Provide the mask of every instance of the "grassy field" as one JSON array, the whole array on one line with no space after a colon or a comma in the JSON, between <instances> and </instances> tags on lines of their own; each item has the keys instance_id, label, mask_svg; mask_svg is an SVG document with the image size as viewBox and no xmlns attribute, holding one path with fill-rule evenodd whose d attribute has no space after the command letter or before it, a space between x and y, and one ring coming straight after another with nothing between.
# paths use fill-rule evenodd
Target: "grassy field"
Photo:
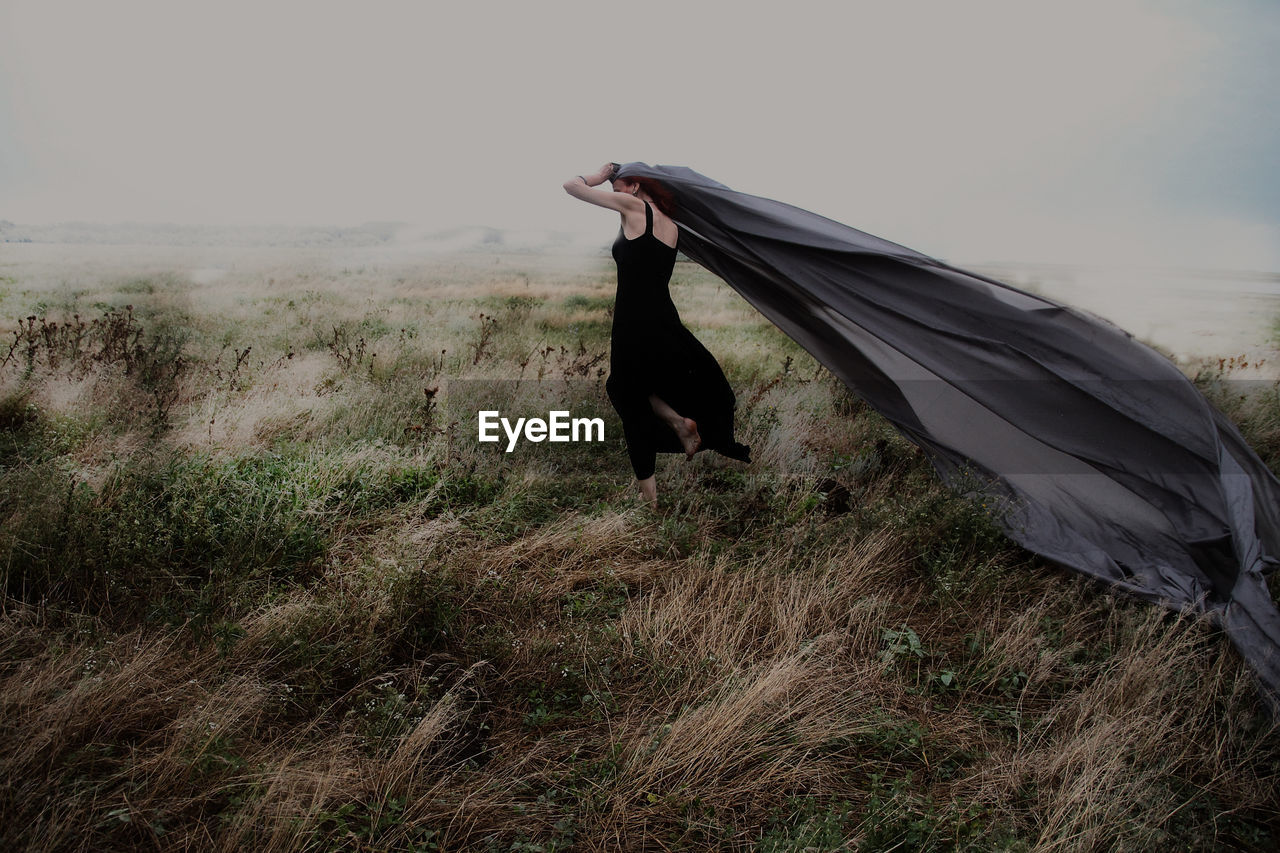
<instances>
[{"instance_id":1,"label":"grassy field","mask_svg":"<svg viewBox=\"0 0 1280 853\"><path fill-rule=\"evenodd\" d=\"M659 511L638 504L616 419L603 394L614 273L609 260L473 253L412 260L280 252L239 260L217 275L193 274L168 255L141 260L125 250L0 266L0 561L6 598L0 625L0 837L6 850L924 850L1275 849L1280 840L1280 743L1234 650L1210 625L1119 597L1010 545L977 508L941 489L921 455L719 281L681 262L672 289L685 321L720 359L738 395L738 429L756 461L662 458ZM477 399L561 405L606 418L606 444L528 445L511 454L474 440ZM1224 363L1200 377L1274 467L1280 459L1276 388L1240 400Z\"/></svg>"}]
</instances>

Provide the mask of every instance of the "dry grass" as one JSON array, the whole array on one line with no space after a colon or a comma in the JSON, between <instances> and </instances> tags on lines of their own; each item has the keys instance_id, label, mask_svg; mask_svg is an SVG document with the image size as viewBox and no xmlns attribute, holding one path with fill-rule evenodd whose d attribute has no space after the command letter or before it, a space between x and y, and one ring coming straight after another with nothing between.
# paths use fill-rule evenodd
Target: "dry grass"
<instances>
[{"instance_id":1,"label":"dry grass","mask_svg":"<svg viewBox=\"0 0 1280 853\"><path fill-rule=\"evenodd\" d=\"M1113 596L1013 549L970 507L940 490L918 455L782 340L752 327L752 313L728 291L686 270L677 297L733 372L741 430L757 462L662 460L660 513L635 504L622 452L488 456L448 431L457 411L422 391L449 378L580 377L572 371L608 346L601 271L528 257L461 256L422 263L310 253L190 262L228 270L207 284L184 279L177 258L29 263L9 299L43 300L53 313L126 297L156 324L181 311L193 328L176 401L158 430L131 375L5 370L0 424L0 527L7 595L0 623L0 838L12 850L415 850L1272 849L1279 834L1280 744L1236 655L1208 625ZM366 343L362 354L329 347L335 327ZM483 312L499 324L478 359ZM209 561L229 541L246 550Z\"/></svg>"}]
</instances>

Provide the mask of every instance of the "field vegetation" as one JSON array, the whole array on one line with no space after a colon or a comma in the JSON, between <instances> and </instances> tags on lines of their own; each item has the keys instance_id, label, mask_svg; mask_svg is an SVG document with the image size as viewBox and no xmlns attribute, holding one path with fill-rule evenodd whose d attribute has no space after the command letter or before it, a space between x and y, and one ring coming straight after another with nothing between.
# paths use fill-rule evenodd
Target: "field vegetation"
<instances>
[{"instance_id":1,"label":"field vegetation","mask_svg":"<svg viewBox=\"0 0 1280 853\"><path fill-rule=\"evenodd\" d=\"M722 283L682 261L672 290L686 322L720 359L738 396L739 438L754 448L750 466L705 455L659 461L660 509L638 503L616 418L604 397L613 277L609 261L476 252L411 261L275 254L203 283L167 263L11 264L0 270L0 583L0 839L6 849L77 850L432 851L691 850L1274 850L1280 842L1280 739L1235 651L1211 624L1129 600L1018 549L995 530L983 508L941 488L921 454ZM607 419L605 444L478 445L474 412L483 399L539 416L552 407ZM1274 470L1280 458L1280 404L1274 384L1242 397L1224 365L1205 365L1199 380L1238 421Z\"/></svg>"}]
</instances>

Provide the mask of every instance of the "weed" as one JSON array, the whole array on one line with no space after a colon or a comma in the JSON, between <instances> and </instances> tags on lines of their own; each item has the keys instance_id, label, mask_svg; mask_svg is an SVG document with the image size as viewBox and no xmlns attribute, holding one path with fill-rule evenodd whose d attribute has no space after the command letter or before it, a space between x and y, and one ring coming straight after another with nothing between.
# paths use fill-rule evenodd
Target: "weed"
<instances>
[{"instance_id":1,"label":"weed","mask_svg":"<svg viewBox=\"0 0 1280 853\"><path fill-rule=\"evenodd\" d=\"M913 656L918 659L924 657L925 653L919 637L914 630L905 624L899 629L885 629L882 634L882 638L886 646L881 653L881 659L887 663L894 664L903 656Z\"/></svg>"},{"instance_id":2,"label":"weed","mask_svg":"<svg viewBox=\"0 0 1280 853\"><path fill-rule=\"evenodd\" d=\"M331 335L324 339L317 333L317 340L335 359L344 371L349 371L364 364L367 351L367 342L366 338L351 331L345 324L331 326Z\"/></svg>"},{"instance_id":3,"label":"weed","mask_svg":"<svg viewBox=\"0 0 1280 853\"><path fill-rule=\"evenodd\" d=\"M760 853L790 853L794 851L812 851L816 853L831 853L851 849L851 805L846 802L828 803L808 798L792 798L785 807L770 814L770 827L761 837L755 849Z\"/></svg>"},{"instance_id":4,"label":"weed","mask_svg":"<svg viewBox=\"0 0 1280 853\"><path fill-rule=\"evenodd\" d=\"M337 852L353 849L353 845L359 849L378 849L382 841L393 834L401 839L396 848L411 853L425 853L440 850L437 830L404 826L405 801L401 798L389 798L374 804L347 802L332 810L321 811L316 817L316 825L313 838L320 849Z\"/></svg>"},{"instance_id":5,"label":"weed","mask_svg":"<svg viewBox=\"0 0 1280 853\"><path fill-rule=\"evenodd\" d=\"M189 331L180 326L162 327L148 335L135 316L132 305L126 305L123 311L108 308L102 316L87 323L77 314L68 322L51 321L47 317L31 315L18 323L8 350L0 361L0 368L21 362L23 382L30 382L38 369L75 378L82 378L94 373L116 369L132 380L148 399L153 432L160 432L168 426L171 410L181 394L180 380L190 367L186 352L190 339Z\"/></svg>"},{"instance_id":6,"label":"weed","mask_svg":"<svg viewBox=\"0 0 1280 853\"><path fill-rule=\"evenodd\" d=\"M478 364L480 360L488 355L488 349L494 334L498 328L497 318L482 312L478 314L479 326L474 342L470 345L473 352L472 365Z\"/></svg>"}]
</instances>

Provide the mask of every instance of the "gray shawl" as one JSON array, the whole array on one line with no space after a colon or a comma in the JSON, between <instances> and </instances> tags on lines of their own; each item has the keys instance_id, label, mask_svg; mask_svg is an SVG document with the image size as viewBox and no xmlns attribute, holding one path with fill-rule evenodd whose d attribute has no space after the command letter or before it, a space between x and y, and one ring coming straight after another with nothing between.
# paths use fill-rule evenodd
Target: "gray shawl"
<instances>
[{"instance_id":1,"label":"gray shawl","mask_svg":"<svg viewBox=\"0 0 1280 853\"><path fill-rule=\"evenodd\" d=\"M950 266L901 246L787 204L734 191L687 168L628 163L618 176L654 179L672 196L683 254L719 276L921 448L946 482L1001 505L996 520L1012 540L1038 554L1148 600L1178 609L1190 606L1215 617L1258 676L1273 713L1280 707L1280 618L1263 577L1280 555L1280 484L1228 421L1170 361L1117 327L1053 301Z\"/></svg>"}]
</instances>

